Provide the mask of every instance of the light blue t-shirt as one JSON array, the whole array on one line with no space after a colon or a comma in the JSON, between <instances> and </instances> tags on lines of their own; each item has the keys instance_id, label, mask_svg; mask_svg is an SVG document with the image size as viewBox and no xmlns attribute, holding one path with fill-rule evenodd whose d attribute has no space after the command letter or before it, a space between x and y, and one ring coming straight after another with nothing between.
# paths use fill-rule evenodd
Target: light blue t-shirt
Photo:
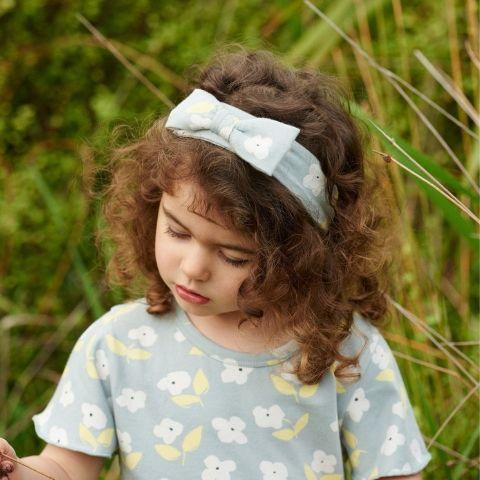
<instances>
[{"instance_id":1,"label":"light blue t-shirt","mask_svg":"<svg viewBox=\"0 0 480 480\"><path fill-rule=\"evenodd\" d=\"M334 364L317 385L302 385L290 371L298 349L294 340L272 351L255 354L235 351L222 347L200 332L173 298L173 311L160 316L147 313L145 298L115 306L84 331L73 348L55 393L44 410L33 417L36 433L46 442L95 456L108 457L119 452L122 480L237 480L283 480L288 479L342 480L350 468L353 480L369 480L385 476L413 474L422 470L431 459L418 427L397 365L389 347L380 332L356 312L352 332L343 343L341 351L348 356L359 352L365 340L358 331L367 336L368 344L360 356L361 380L350 384L340 381L333 376Z\"/></svg>"}]
</instances>

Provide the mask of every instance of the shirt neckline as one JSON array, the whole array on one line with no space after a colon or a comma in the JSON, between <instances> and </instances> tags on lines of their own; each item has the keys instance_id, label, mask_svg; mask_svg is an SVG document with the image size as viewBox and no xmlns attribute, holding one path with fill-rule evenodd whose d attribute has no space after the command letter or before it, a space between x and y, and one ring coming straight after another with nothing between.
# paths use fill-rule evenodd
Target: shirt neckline
<instances>
[{"instance_id":1,"label":"shirt neckline","mask_svg":"<svg viewBox=\"0 0 480 480\"><path fill-rule=\"evenodd\" d=\"M299 349L297 342L293 339L282 345L273 349L264 352L256 353L243 352L230 349L220 345L205 335L193 324L188 316L178 303L174 297L172 303L176 313L175 317L178 328L193 345L212 358L223 363L238 366L255 367L272 366L284 362L294 355Z\"/></svg>"}]
</instances>

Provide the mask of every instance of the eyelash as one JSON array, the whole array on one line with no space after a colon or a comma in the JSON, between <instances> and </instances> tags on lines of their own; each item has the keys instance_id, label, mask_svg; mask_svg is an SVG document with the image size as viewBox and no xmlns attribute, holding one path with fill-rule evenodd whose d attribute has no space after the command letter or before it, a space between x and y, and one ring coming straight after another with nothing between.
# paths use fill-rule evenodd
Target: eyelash
<instances>
[{"instance_id":1,"label":"eyelash","mask_svg":"<svg viewBox=\"0 0 480 480\"><path fill-rule=\"evenodd\" d=\"M235 267L240 267L249 262L247 261L249 260L232 260L227 257L222 253L222 256L226 263L227 263ZM189 235L181 234L178 233L173 230L168 226L164 233L166 233L172 237L183 239L184 239L190 236Z\"/></svg>"}]
</instances>

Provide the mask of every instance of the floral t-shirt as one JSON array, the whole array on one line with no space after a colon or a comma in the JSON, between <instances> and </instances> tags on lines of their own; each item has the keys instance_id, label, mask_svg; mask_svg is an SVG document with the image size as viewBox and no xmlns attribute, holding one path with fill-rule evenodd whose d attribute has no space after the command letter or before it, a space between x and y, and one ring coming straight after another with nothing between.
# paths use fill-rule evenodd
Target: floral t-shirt
<instances>
[{"instance_id":1,"label":"floral t-shirt","mask_svg":"<svg viewBox=\"0 0 480 480\"><path fill-rule=\"evenodd\" d=\"M290 371L299 348L294 339L276 349L258 354L234 351L219 345L201 333L173 298L173 311L160 316L147 313L147 300L140 299L115 306L86 329L75 344L55 392L44 411L32 417L36 432L46 442L96 456L109 457L119 452L122 480L174 480L183 479L220 480L280 480L291 479L341 480L350 469L354 480L375 479L384 476L413 474L422 470L431 458L417 425L397 364L385 340L378 330L356 312L352 332L342 345L342 352L351 355L360 351L366 338L369 342L360 357L361 380L348 384L335 378L334 365L317 385L302 385Z\"/></svg>"}]
</instances>

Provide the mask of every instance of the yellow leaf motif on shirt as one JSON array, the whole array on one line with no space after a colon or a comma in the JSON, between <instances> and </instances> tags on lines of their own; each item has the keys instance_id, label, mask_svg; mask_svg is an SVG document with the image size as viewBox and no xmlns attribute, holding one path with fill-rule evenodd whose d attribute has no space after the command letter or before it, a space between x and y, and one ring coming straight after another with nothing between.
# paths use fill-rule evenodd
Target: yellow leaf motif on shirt
<instances>
[{"instance_id":1,"label":"yellow leaf motif on shirt","mask_svg":"<svg viewBox=\"0 0 480 480\"><path fill-rule=\"evenodd\" d=\"M97 438L98 443L99 443L105 446L110 446L113 436L114 431L113 428L107 428L101 432Z\"/></svg>"},{"instance_id":2,"label":"yellow leaf motif on shirt","mask_svg":"<svg viewBox=\"0 0 480 480\"><path fill-rule=\"evenodd\" d=\"M382 370L375 378L376 380L383 381L388 381L393 382L394 380L394 373L392 369L387 369L389 368Z\"/></svg>"},{"instance_id":3,"label":"yellow leaf motif on shirt","mask_svg":"<svg viewBox=\"0 0 480 480\"><path fill-rule=\"evenodd\" d=\"M199 369L196 374L193 381L193 386L194 390L197 395L201 395L209 390L209 383L203 371L204 370Z\"/></svg>"},{"instance_id":4,"label":"yellow leaf motif on shirt","mask_svg":"<svg viewBox=\"0 0 480 480\"><path fill-rule=\"evenodd\" d=\"M359 463L359 458L361 453L367 453L367 451L366 451L358 449L356 450L354 450L349 456L350 461L353 467L357 467Z\"/></svg>"},{"instance_id":5,"label":"yellow leaf motif on shirt","mask_svg":"<svg viewBox=\"0 0 480 480\"><path fill-rule=\"evenodd\" d=\"M103 318L102 323L106 324L116 319L120 316L124 314L137 307L137 303L135 302L129 302L128 304L115 310L116 311L106 313Z\"/></svg>"},{"instance_id":6,"label":"yellow leaf motif on shirt","mask_svg":"<svg viewBox=\"0 0 480 480\"><path fill-rule=\"evenodd\" d=\"M370 480L372 480L378 478L378 469L376 466L368 478Z\"/></svg>"},{"instance_id":7,"label":"yellow leaf motif on shirt","mask_svg":"<svg viewBox=\"0 0 480 480\"><path fill-rule=\"evenodd\" d=\"M155 444L155 449L160 456L165 459L171 461L176 460L181 454L181 452L173 446L161 444Z\"/></svg>"},{"instance_id":8,"label":"yellow leaf motif on shirt","mask_svg":"<svg viewBox=\"0 0 480 480\"><path fill-rule=\"evenodd\" d=\"M310 397L314 395L318 388L318 382L317 384L309 385L303 385L299 390L299 395L304 398L306 398Z\"/></svg>"},{"instance_id":9,"label":"yellow leaf motif on shirt","mask_svg":"<svg viewBox=\"0 0 480 480\"><path fill-rule=\"evenodd\" d=\"M272 435L276 438L280 439L281 440L288 441L292 439L295 435L295 431L291 429L287 428L288 429L284 429L273 432Z\"/></svg>"},{"instance_id":10,"label":"yellow leaf motif on shirt","mask_svg":"<svg viewBox=\"0 0 480 480\"><path fill-rule=\"evenodd\" d=\"M312 469L310 465L306 464L304 464L304 471L306 480L317 480L316 477L316 476Z\"/></svg>"},{"instance_id":11,"label":"yellow leaf motif on shirt","mask_svg":"<svg viewBox=\"0 0 480 480\"><path fill-rule=\"evenodd\" d=\"M205 354L201 351L201 350L196 347L192 347L190 351L189 352L190 355L196 355L200 356Z\"/></svg>"},{"instance_id":12,"label":"yellow leaf motif on shirt","mask_svg":"<svg viewBox=\"0 0 480 480\"><path fill-rule=\"evenodd\" d=\"M271 374L270 376L273 383L276 389L281 393L285 395L295 395L296 393L295 389L292 384L291 384L279 376Z\"/></svg>"},{"instance_id":13,"label":"yellow leaf motif on shirt","mask_svg":"<svg viewBox=\"0 0 480 480\"><path fill-rule=\"evenodd\" d=\"M328 474L320 477L320 480L342 480L343 477L341 475L335 474Z\"/></svg>"},{"instance_id":14,"label":"yellow leaf motif on shirt","mask_svg":"<svg viewBox=\"0 0 480 480\"><path fill-rule=\"evenodd\" d=\"M136 466L142 457L143 456L142 452L132 452L125 456L124 460L124 464L131 470L133 470Z\"/></svg>"},{"instance_id":15,"label":"yellow leaf motif on shirt","mask_svg":"<svg viewBox=\"0 0 480 480\"><path fill-rule=\"evenodd\" d=\"M308 423L309 415L310 414L306 413L300 417L296 423L294 428L295 434L296 436L302 430L303 430Z\"/></svg>"},{"instance_id":16,"label":"yellow leaf motif on shirt","mask_svg":"<svg viewBox=\"0 0 480 480\"><path fill-rule=\"evenodd\" d=\"M199 397L195 395L185 394L184 395L180 395L172 396L171 398L173 402L182 407L189 407L196 403L201 403L201 401Z\"/></svg>"},{"instance_id":17,"label":"yellow leaf motif on shirt","mask_svg":"<svg viewBox=\"0 0 480 480\"><path fill-rule=\"evenodd\" d=\"M184 452L191 452L195 450L199 447L201 439L203 426L198 426L189 432L184 438L182 444L182 448Z\"/></svg>"},{"instance_id":18,"label":"yellow leaf motif on shirt","mask_svg":"<svg viewBox=\"0 0 480 480\"><path fill-rule=\"evenodd\" d=\"M83 339L79 339L76 343L73 349L73 351L77 352L78 351L83 347L84 341Z\"/></svg>"},{"instance_id":19,"label":"yellow leaf motif on shirt","mask_svg":"<svg viewBox=\"0 0 480 480\"><path fill-rule=\"evenodd\" d=\"M342 384L336 379L335 378L336 386L336 392L339 393L345 393L346 390Z\"/></svg>"},{"instance_id":20,"label":"yellow leaf motif on shirt","mask_svg":"<svg viewBox=\"0 0 480 480\"><path fill-rule=\"evenodd\" d=\"M186 109L187 112L192 113L204 113L208 112L214 108L213 104L207 101L203 101L193 104Z\"/></svg>"},{"instance_id":21,"label":"yellow leaf motif on shirt","mask_svg":"<svg viewBox=\"0 0 480 480\"><path fill-rule=\"evenodd\" d=\"M131 348L127 350L126 354L129 359L136 360L145 360L151 357L152 353L145 350L137 348Z\"/></svg>"},{"instance_id":22,"label":"yellow leaf motif on shirt","mask_svg":"<svg viewBox=\"0 0 480 480\"><path fill-rule=\"evenodd\" d=\"M358 440L354 434L344 429L342 429L343 434L346 442L349 447L353 449L356 448L357 444L358 444Z\"/></svg>"},{"instance_id":23,"label":"yellow leaf motif on shirt","mask_svg":"<svg viewBox=\"0 0 480 480\"><path fill-rule=\"evenodd\" d=\"M98 379L99 378L97 370L94 364L91 360L88 360L86 364L86 370L89 376L94 379Z\"/></svg>"},{"instance_id":24,"label":"yellow leaf motif on shirt","mask_svg":"<svg viewBox=\"0 0 480 480\"><path fill-rule=\"evenodd\" d=\"M96 449L97 445L97 442L93 434L89 431L87 427L85 427L81 422L79 425L79 434L81 439L86 443L87 443L95 449Z\"/></svg>"},{"instance_id":25,"label":"yellow leaf motif on shirt","mask_svg":"<svg viewBox=\"0 0 480 480\"><path fill-rule=\"evenodd\" d=\"M92 346L93 343L96 337L96 334L94 334L89 340L86 347L86 352L85 352L87 360L88 359L93 358L91 354Z\"/></svg>"},{"instance_id":26,"label":"yellow leaf motif on shirt","mask_svg":"<svg viewBox=\"0 0 480 480\"><path fill-rule=\"evenodd\" d=\"M106 335L107 344L111 351L116 354L120 356L124 356L127 354L128 348L128 347L119 340L109 334Z\"/></svg>"}]
</instances>

